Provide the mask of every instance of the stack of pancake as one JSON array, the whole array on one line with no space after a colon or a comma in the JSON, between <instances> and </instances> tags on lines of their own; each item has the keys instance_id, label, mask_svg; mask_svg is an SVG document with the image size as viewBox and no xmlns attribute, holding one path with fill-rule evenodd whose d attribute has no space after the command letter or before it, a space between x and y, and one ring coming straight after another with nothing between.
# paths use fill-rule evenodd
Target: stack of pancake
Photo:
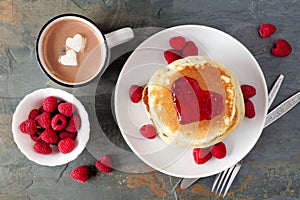
<instances>
[{"instance_id":1,"label":"stack of pancake","mask_svg":"<svg viewBox=\"0 0 300 200\"><path fill-rule=\"evenodd\" d=\"M216 61L213 61L205 57L199 56L192 56L174 61L165 67L160 69L155 72L144 89L142 101L148 116L156 128L159 136L165 143L188 147L197 147L202 148L211 146L219 142L229 135L239 124L243 118L245 113L244 102L238 79L232 71Z\"/></svg>"}]
</instances>

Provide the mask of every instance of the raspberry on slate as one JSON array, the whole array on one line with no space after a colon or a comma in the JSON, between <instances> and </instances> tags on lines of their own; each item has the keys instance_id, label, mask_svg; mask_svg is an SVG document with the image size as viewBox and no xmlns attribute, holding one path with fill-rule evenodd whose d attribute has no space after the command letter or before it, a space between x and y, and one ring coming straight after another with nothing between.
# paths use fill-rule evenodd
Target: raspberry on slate
<instances>
[{"instance_id":1,"label":"raspberry on slate","mask_svg":"<svg viewBox=\"0 0 300 200\"><path fill-rule=\"evenodd\" d=\"M51 123L51 128L52 126L53 130L58 131L62 130L65 127L67 123L67 121L64 115L60 114L57 114L52 118Z\"/></svg>"},{"instance_id":2,"label":"raspberry on slate","mask_svg":"<svg viewBox=\"0 0 300 200\"><path fill-rule=\"evenodd\" d=\"M33 147L35 152L42 154L51 154L52 152L52 148L49 146L51 145L42 141L38 141L40 142L36 142L34 145L34 147Z\"/></svg>"},{"instance_id":3,"label":"raspberry on slate","mask_svg":"<svg viewBox=\"0 0 300 200\"><path fill-rule=\"evenodd\" d=\"M216 144L211 147L210 150L213 156L217 158L217 159L221 159L225 157L227 152L225 144L222 142L220 142Z\"/></svg>"},{"instance_id":4,"label":"raspberry on slate","mask_svg":"<svg viewBox=\"0 0 300 200\"><path fill-rule=\"evenodd\" d=\"M212 155L208 148L194 148L193 151L193 157L196 164L203 164L205 163L212 158Z\"/></svg>"},{"instance_id":5,"label":"raspberry on slate","mask_svg":"<svg viewBox=\"0 0 300 200\"><path fill-rule=\"evenodd\" d=\"M35 133L37 129L36 123L35 120L31 119L26 119L28 120L23 121L19 126L20 131L23 133L29 134L30 135Z\"/></svg>"},{"instance_id":6,"label":"raspberry on slate","mask_svg":"<svg viewBox=\"0 0 300 200\"><path fill-rule=\"evenodd\" d=\"M183 57L179 54L181 53L177 51L172 49L171 49L164 51L164 56L168 64L169 64L177 60L182 58Z\"/></svg>"},{"instance_id":7,"label":"raspberry on slate","mask_svg":"<svg viewBox=\"0 0 300 200\"><path fill-rule=\"evenodd\" d=\"M186 41L184 37L180 36L176 36L171 38L170 37L169 44L173 49L178 50L182 50L184 48Z\"/></svg>"},{"instance_id":8,"label":"raspberry on slate","mask_svg":"<svg viewBox=\"0 0 300 200\"><path fill-rule=\"evenodd\" d=\"M156 129L153 125L149 124L147 124L143 125L140 129L140 133L146 138L150 139L154 139L156 137L157 133Z\"/></svg>"},{"instance_id":9,"label":"raspberry on slate","mask_svg":"<svg viewBox=\"0 0 300 200\"><path fill-rule=\"evenodd\" d=\"M282 39L278 39L277 41L276 39L276 44L274 48L272 49L271 53L275 56L279 57L283 57L287 56L292 52L292 48L291 46L286 40Z\"/></svg>"},{"instance_id":10,"label":"raspberry on slate","mask_svg":"<svg viewBox=\"0 0 300 200\"><path fill-rule=\"evenodd\" d=\"M52 96L49 96L45 98L43 102L42 109L43 107L43 111L48 112L52 112L56 110L58 103L58 99L56 97Z\"/></svg>"},{"instance_id":11,"label":"raspberry on slate","mask_svg":"<svg viewBox=\"0 0 300 200\"><path fill-rule=\"evenodd\" d=\"M72 116L75 109L74 105L72 103L64 102L65 103L60 103L58 106L58 111L63 115L67 117L71 117Z\"/></svg>"},{"instance_id":12,"label":"raspberry on slate","mask_svg":"<svg viewBox=\"0 0 300 200\"><path fill-rule=\"evenodd\" d=\"M142 99L142 95L143 91L144 88L141 86L134 84L133 86L132 84L129 90L129 94L130 98L133 103L137 103Z\"/></svg>"},{"instance_id":13,"label":"raspberry on slate","mask_svg":"<svg viewBox=\"0 0 300 200\"><path fill-rule=\"evenodd\" d=\"M83 183L87 181L90 175L90 168L87 166L80 166L71 171L70 176L72 178L78 181Z\"/></svg>"},{"instance_id":14,"label":"raspberry on slate","mask_svg":"<svg viewBox=\"0 0 300 200\"><path fill-rule=\"evenodd\" d=\"M246 100L256 95L256 90L253 86L245 84L244 84L240 86L242 87L241 88L244 99Z\"/></svg>"},{"instance_id":15,"label":"raspberry on slate","mask_svg":"<svg viewBox=\"0 0 300 200\"><path fill-rule=\"evenodd\" d=\"M247 101L246 99L245 106L245 115L247 118L251 118L255 117L255 109L254 105L252 101L248 99Z\"/></svg>"},{"instance_id":16,"label":"raspberry on slate","mask_svg":"<svg viewBox=\"0 0 300 200\"><path fill-rule=\"evenodd\" d=\"M36 123L37 121L38 126L42 127L43 128L50 128L51 126L51 113L45 112L44 112L40 114L36 117L35 118Z\"/></svg>"},{"instance_id":17,"label":"raspberry on slate","mask_svg":"<svg viewBox=\"0 0 300 200\"><path fill-rule=\"evenodd\" d=\"M45 142L51 144L56 144L58 141L58 137L55 131L50 128L48 129L47 129L43 132L41 133L40 138Z\"/></svg>"},{"instance_id":18,"label":"raspberry on slate","mask_svg":"<svg viewBox=\"0 0 300 200\"><path fill-rule=\"evenodd\" d=\"M263 38L266 38L273 34L276 30L276 26L275 26L272 24L261 24L258 31L260 36Z\"/></svg>"},{"instance_id":19,"label":"raspberry on slate","mask_svg":"<svg viewBox=\"0 0 300 200\"><path fill-rule=\"evenodd\" d=\"M75 147L75 143L74 140L73 140L69 138L65 138L65 139L60 140L58 144L58 148L61 153L64 154L70 153L74 148Z\"/></svg>"},{"instance_id":20,"label":"raspberry on slate","mask_svg":"<svg viewBox=\"0 0 300 200\"><path fill-rule=\"evenodd\" d=\"M112 163L110 157L106 156L102 156L97 160L95 165L98 170L105 173L109 173L112 172L113 168L112 170Z\"/></svg>"},{"instance_id":21,"label":"raspberry on slate","mask_svg":"<svg viewBox=\"0 0 300 200\"><path fill-rule=\"evenodd\" d=\"M183 57L194 56L198 55L198 49L194 42L192 41L188 41L185 46L183 50L182 51L182 55Z\"/></svg>"}]
</instances>

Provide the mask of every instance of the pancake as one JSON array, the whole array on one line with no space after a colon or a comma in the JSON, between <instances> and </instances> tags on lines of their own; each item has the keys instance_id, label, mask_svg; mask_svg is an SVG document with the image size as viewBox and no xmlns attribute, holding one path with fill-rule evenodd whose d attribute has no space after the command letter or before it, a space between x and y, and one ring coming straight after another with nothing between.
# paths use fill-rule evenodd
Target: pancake
<instances>
[{"instance_id":1,"label":"pancake","mask_svg":"<svg viewBox=\"0 0 300 200\"><path fill-rule=\"evenodd\" d=\"M187 147L200 148L208 147L221 141L231 133L240 123L244 116L245 110L243 97L237 77L232 71L224 66L220 63L201 56L192 56L174 61L165 67L160 69L155 72L144 89L142 101L148 116L156 128L159 136L162 140L168 144Z\"/></svg>"}]
</instances>

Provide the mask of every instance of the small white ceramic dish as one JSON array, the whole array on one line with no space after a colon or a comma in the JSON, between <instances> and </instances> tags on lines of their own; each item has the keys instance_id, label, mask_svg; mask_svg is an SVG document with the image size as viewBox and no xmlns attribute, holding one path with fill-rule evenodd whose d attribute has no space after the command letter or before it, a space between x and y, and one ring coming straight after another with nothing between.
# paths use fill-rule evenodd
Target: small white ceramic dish
<instances>
[{"instance_id":1,"label":"small white ceramic dish","mask_svg":"<svg viewBox=\"0 0 300 200\"><path fill-rule=\"evenodd\" d=\"M256 143L260 136L264 125L267 112L267 89L265 79L261 69L254 57L249 50L233 37L219 30L209 27L198 25L183 25L166 29L153 35L142 43L131 55L122 69L115 90L115 102L114 102L116 117L121 132L125 140L134 153L147 164L153 168L168 175L189 178L204 177L216 174L230 167L242 159L249 153ZM233 71L238 77L240 84L249 84L254 86L258 93L251 99L254 103L256 111L256 115L253 119L244 118L242 122L236 130L228 137L224 141L228 152L226 157L218 160L214 158L202 165L195 164L192 153L193 148L184 148L168 145L158 137L152 140L143 138L139 132L139 128L144 124L151 123L141 103L137 104L133 104L130 100L128 91L132 84L145 85L156 70L167 65L163 52L170 48L169 40L172 36L183 36L188 40L195 42L199 50L199 55L209 57L220 62Z\"/></svg>"},{"instance_id":2,"label":"small white ceramic dish","mask_svg":"<svg viewBox=\"0 0 300 200\"><path fill-rule=\"evenodd\" d=\"M25 96L19 103L13 115L12 123L12 127L13 137L15 142L22 153L30 160L38 164L48 166L53 166L62 165L67 163L77 158L80 153L84 150L89 139L90 125L88 115L84 107L78 99L73 95L65 91L58 89L48 88L37 90ZM43 100L49 96L56 96L59 100L63 100L74 104L79 115L81 120L81 126L79 130L75 141L76 145L74 149L69 153L65 154L59 153L57 146L51 145L53 151L51 154L47 155L40 154L35 152L33 148L35 142L31 139L29 135L21 132L19 128L20 123L27 119L30 111L35 108L39 108L42 104Z\"/></svg>"}]
</instances>

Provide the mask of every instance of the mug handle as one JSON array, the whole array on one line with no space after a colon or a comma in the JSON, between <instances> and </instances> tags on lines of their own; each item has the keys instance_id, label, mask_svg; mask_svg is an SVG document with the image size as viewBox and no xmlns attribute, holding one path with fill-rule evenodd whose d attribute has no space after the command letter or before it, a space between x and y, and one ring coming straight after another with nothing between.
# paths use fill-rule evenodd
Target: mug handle
<instances>
[{"instance_id":1,"label":"mug handle","mask_svg":"<svg viewBox=\"0 0 300 200\"><path fill-rule=\"evenodd\" d=\"M120 29L104 35L106 39L108 47L108 48L112 48L116 46L126 42L132 40L134 36L133 30L130 28L129 27L125 27L125 28Z\"/></svg>"}]
</instances>

